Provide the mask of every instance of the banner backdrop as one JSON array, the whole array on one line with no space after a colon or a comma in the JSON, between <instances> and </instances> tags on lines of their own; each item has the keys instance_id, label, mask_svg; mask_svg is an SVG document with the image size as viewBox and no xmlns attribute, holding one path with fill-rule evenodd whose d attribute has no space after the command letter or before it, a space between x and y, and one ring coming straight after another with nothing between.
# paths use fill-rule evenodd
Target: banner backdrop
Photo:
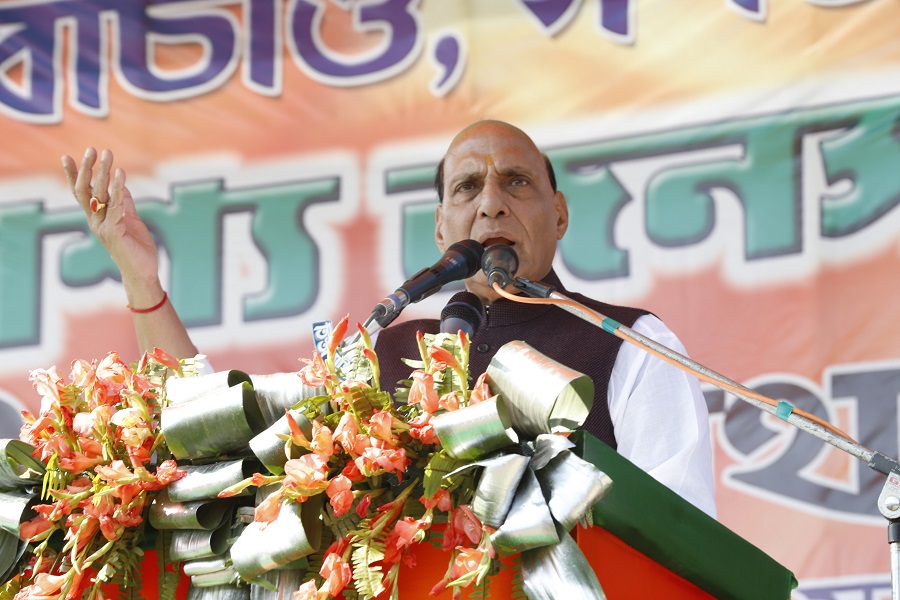
<instances>
[{"instance_id":1,"label":"banner backdrop","mask_svg":"<svg viewBox=\"0 0 900 600\"><path fill-rule=\"evenodd\" d=\"M364 320L374 304L411 274L435 262L433 170L456 131L480 118L504 119L525 129L551 157L569 203L571 223L555 265L566 286L606 301L652 309L680 335L693 358L717 372L832 421L869 448L897 458L900 385L900 48L897 0L420 0L101 0L67 1L0 1L0 437L17 437L20 409L37 410L38 398L28 382L28 370L56 365L66 374L73 358L103 358L111 349L134 361L138 351L116 271L66 187L58 157L110 147L163 253L163 282L196 343L218 369L237 368L253 373L297 370L313 350L311 323L325 319ZM801 584L796 599L890 598L887 525L875 507L884 478L846 455L715 388L708 388L720 520L795 572ZM452 288L407 309L402 318L438 315Z\"/></svg>"}]
</instances>

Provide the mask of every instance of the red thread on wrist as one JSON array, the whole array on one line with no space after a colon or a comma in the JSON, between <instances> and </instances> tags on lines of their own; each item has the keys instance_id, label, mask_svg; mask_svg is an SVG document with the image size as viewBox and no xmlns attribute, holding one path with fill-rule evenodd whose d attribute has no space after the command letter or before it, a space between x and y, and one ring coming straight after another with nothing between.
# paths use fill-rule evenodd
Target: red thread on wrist
<instances>
[{"instance_id":1,"label":"red thread on wrist","mask_svg":"<svg viewBox=\"0 0 900 600\"><path fill-rule=\"evenodd\" d=\"M167 302L168 298L167 292L164 291L164 294L162 300L154 306L147 308L135 308L128 304L127 307L131 312L140 314L144 314L151 313L159 309Z\"/></svg>"}]
</instances>

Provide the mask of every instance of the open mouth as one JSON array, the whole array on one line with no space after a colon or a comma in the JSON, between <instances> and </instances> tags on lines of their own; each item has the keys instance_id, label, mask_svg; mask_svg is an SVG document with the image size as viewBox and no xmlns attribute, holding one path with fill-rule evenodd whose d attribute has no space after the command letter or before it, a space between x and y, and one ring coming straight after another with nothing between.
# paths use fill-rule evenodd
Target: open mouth
<instances>
[{"instance_id":1,"label":"open mouth","mask_svg":"<svg viewBox=\"0 0 900 600\"><path fill-rule=\"evenodd\" d=\"M503 237L496 237L492 238L489 238L483 241L482 244L485 248L487 248L493 245L501 244L503 245L514 246L515 242Z\"/></svg>"}]
</instances>

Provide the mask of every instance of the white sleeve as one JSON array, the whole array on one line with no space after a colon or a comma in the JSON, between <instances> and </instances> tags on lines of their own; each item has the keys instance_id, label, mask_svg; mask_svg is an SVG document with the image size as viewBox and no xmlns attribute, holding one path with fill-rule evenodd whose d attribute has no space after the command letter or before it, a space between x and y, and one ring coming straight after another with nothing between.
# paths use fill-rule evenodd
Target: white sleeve
<instances>
[{"instance_id":1,"label":"white sleeve","mask_svg":"<svg viewBox=\"0 0 900 600\"><path fill-rule=\"evenodd\" d=\"M662 483L711 516L716 517L715 494L708 410L697 379L624 340L615 361L608 388L608 403L619 453ZM644 315L636 321L631 329L681 354L686 354L683 346L674 333L653 315Z\"/></svg>"}]
</instances>

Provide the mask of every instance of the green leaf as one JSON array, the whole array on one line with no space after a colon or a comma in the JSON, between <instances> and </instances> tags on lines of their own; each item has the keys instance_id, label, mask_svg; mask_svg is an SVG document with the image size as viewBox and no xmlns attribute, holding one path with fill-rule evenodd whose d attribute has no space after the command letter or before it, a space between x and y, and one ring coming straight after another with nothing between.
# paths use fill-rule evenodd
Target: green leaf
<instances>
[{"instance_id":1,"label":"green leaf","mask_svg":"<svg viewBox=\"0 0 900 600\"><path fill-rule=\"evenodd\" d=\"M353 569L354 586L357 592L366 600L370 600L382 593L385 589L382 580L382 568L380 564L384 557L384 544L374 540L367 540L362 543L355 543L351 558Z\"/></svg>"},{"instance_id":2,"label":"green leaf","mask_svg":"<svg viewBox=\"0 0 900 600\"><path fill-rule=\"evenodd\" d=\"M433 497L441 486L445 483L444 477L451 472L462 466L467 462L450 457L444 450L434 454L424 470L424 496L429 499Z\"/></svg>"}]
</instances>

